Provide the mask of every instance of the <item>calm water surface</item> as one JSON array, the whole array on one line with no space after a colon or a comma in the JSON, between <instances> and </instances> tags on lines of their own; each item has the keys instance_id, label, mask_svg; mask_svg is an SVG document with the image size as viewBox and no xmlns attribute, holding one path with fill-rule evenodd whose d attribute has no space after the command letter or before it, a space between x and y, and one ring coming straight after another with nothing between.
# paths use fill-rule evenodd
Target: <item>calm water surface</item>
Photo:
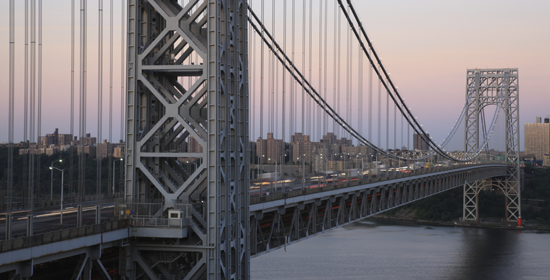
<instances>
[{"instance_id":1,"label":"calm water surface","mask_svg":"<svg viewBox=\"0 0 550 280\"><path fill-rule=\"evenodd\" d=\"M550 279L550 233L507 230L430 226L409 222L369 219L346 226L294 244L288 247L286 252L282 249L251 259L251 279L433 279Z\"/></svg>"}]
</instances>

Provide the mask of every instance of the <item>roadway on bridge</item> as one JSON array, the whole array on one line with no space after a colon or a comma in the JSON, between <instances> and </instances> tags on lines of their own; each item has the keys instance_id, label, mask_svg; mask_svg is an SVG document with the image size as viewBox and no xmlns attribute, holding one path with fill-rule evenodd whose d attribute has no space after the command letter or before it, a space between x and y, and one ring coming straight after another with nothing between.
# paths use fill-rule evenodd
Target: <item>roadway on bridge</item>
<instances>
[{"instance_id":1,"label":"roadway on bridge","mask_svg":"<svg viewBox=\"0 0 550 280\"><path fill-rule=\"evenodd\" d=\"M33 213L34 218L33 227L37 235L38 233L56 231L60 229L60 209L37 211ZM27 227L27 220L28 210L13 211L12 230L12 237L20 237L26 235ZM76 222L77 203L72 203L66 205L63 211L63 229L73 228L76 227L77 220ZM95 224L95 211L96 207L93 202L88 202L83 205L83 224ZM110 220L114 218L114 203L109 203L101 205L101 216L102 220L106 219ZM0 218L0 240L5 240L5 217Z\"/></svg>"}]
</instances>

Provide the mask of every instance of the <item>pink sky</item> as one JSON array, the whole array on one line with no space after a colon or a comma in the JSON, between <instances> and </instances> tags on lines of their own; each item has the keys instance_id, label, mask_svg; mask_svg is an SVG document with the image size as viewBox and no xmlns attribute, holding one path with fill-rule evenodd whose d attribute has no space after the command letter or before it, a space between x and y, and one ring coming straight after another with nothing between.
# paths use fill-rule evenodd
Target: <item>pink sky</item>
<instances>
[{"instance_id":1,"label":"pink sky","mask_svg":"<svg viewBox=\"0 0 550 280\"><path fill-rule=\"evenodd\" d=\"M520 82L520 120L522 131L524 123L534 122L536 116L550 117L550 94L547 83L550 77L550 18L546 15L550 9L550 1L434 1L361 1L355 0L355 4L379 55L383 57L383 63L414 113L423 125L438 141L447 134L464 104L466 68L519 68ZM44 42L43 107L42 134L50 133L58 126L61 133L69 133L70 91L70 1L52 0L44 2ZM88 131L97 135L97 1L88 1L89 14L88 49ZM0 122L0 142L7 142L8 94L8 0L0 2L0 42L0 51L4 56L0 74L0 86L4 102L0 104L0 118L6 121ZM16 141L22 140L23 64L23 1L16 1L17 17L16 58ZM114 79L114 123L113 140L117 141L119 137L120 81L120 2L115 0ZM104 120L107 120L108 76L108 29L104 35L104 110ZM109 1L105 1L104 24L108 26ZM255 0L252 4L258 12L260 1ZM78 71L74 93L78 96ZM107 124L104 124L103 138L107 138ZM78 20L77 16L77 54L78 58ZM266 0L266 7L271 7L271 1ZM77 72L79 64L77 59L75 66ZM297 6L301 7L301 1L297 0ZM271 19L265 20L270 27ZM79 122L77 112L75 123ZM328 14L332 18L332 8ZM330 0L329 8L334 7Z\"/></svg>"}]
</instances>

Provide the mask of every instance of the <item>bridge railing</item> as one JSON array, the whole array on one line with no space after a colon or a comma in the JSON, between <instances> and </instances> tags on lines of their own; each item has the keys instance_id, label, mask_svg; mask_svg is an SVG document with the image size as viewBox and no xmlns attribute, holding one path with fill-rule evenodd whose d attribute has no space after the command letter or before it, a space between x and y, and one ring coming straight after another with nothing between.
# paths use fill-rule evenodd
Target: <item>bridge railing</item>
<instances>
[{"instance_id":1,"label":"bridge railing","mask_svg":"<svg viewBox=\"0 0 550 280\"><path fill-rule=\"evenodd\" d=\"M182 218L173 219L165 218L150 218L136 217L134 218L130 218L131 226L140 227L161 227L178 228L182 228L188 225L188 219Z\"/></svg>"},{"instance_id":2,"label":"bridge railing","mask_svg":"<svg viewBox=\"0 0 550 280\"><path fill-rule=\"evenodd\" d=\"M59 208L61 203L60 198L54 198L53 200L49 200L37 199L34 204L33 211L39 211L55 209ZM92 195L84 197L84 202L90 202L92 201L98 203L111 203L116 200L121 198L122 195L117 194L112 196L106 195L102 195L98 196ZM18 201L13 204L13 210L16 211L27 210L29 206L21 201ZM64 207L78 202L76 196L64 198ZM0 215L6 212L7 204L0 204Z\"/></svg>"},{"instance_id":3,"label":"bridge railing","mask_svg":"<svg viewBox=\"0 0 550 280\"><path fill-rule=\"evenodd\" d=\"M10 251L22 249L66 240L98 234L125 228L130 227L130 220L114 220L116 221L107 222L100 224L89 225L81 227L49 232L35 235L11 239L10 240L0 241L0 253Z\"/></svg>"},{"instance_id":4,"label":"bridge railing","mask_svg":"<svg viewBox=\"0 0 550 280\"><path fill-rule=\"evenodd\" d=\"M321 181L319 187L310 188L309 184L305 184L306 188L301 190L294 190L286 192L277 192L264 196L250 198L250 205L254 204L267 202L310 194L329 191L361 185L378 182L426 174L443 171L458 169L466 167L473 166L473 164L461 164L463 165L440 166L436 166L428 168L419 169L409 173L400 173L388 176L381 176L373 177L365 176L357 178L357 180L349 180L337 182L329 182L325 184ZM474 164L481 166L491 163L483 163L481 164Z\"/></svg>"}]
</instances>

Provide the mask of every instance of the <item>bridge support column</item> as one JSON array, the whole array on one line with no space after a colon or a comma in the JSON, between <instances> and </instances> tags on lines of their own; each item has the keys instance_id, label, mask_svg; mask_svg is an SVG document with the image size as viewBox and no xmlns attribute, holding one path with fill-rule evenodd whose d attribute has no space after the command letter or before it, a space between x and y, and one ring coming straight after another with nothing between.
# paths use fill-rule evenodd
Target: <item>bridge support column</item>
<instances>
[{"instance_id":1,"label":"bridge support column","mask_svg":"<svg viewBox=\"0 0 550 280\"><path fill-rule=\"evenodd\" d=\"M124 204L128 210L140 209L140 205L158 204L154 211L139 214L152 222L168 220L170 215L182 215L175 221L183 230L176 235L166 235L160 227L146 238L138 238L129 246L132 256L122 255L127 268L126 278L155 278L162 274L162 279L180 279L182 274L188 279L248 279L250 254L249 195L249 139L247 0L197 0L183 1L128 0L127 96L125 173L126 177ZM174 251L175 245L190 243L195 247L183 246ZM166 264L176 259L180 262L178 266ZM193 148L186 151L182 148L192 143ZM137 212L126 216L136 220Z\"/></svg>"},{"instance_id":2,"label":"bridge support column","mask_svg":"<svg viewBox=\"0 0 550 280\"><path fill-rule=\"evenodd\" d=\"M463 221L474 221L479 224L479 220L478 197L479 193L483 188L484 184L484 180L479 180L472 183L468 183L465 181L463 189Z\"/></svg>"},{"instance_id":3,"label":"bridge support column","mask_svg":"<svg viewBox=\"0 0 550 280\"><path fill-rule=\"evenodd\" d=\"M468 106L465 119L465 152L469 155L475 155L480 153L486 147L486 143L482 143L480 135L481 129L480 115L485 107L491 105L499 105L502 109L504 113L503 117L505 121L505 139L506 157L505 162L508 166L506 181L505 195L507 200L506 209L506 221L519 221L521 218L521 196L519 154L520 133L519 122L519 89L518 68L504 68L502 69L467 69L467 82L466 99Z\"/></svg>"}]
</instances>

